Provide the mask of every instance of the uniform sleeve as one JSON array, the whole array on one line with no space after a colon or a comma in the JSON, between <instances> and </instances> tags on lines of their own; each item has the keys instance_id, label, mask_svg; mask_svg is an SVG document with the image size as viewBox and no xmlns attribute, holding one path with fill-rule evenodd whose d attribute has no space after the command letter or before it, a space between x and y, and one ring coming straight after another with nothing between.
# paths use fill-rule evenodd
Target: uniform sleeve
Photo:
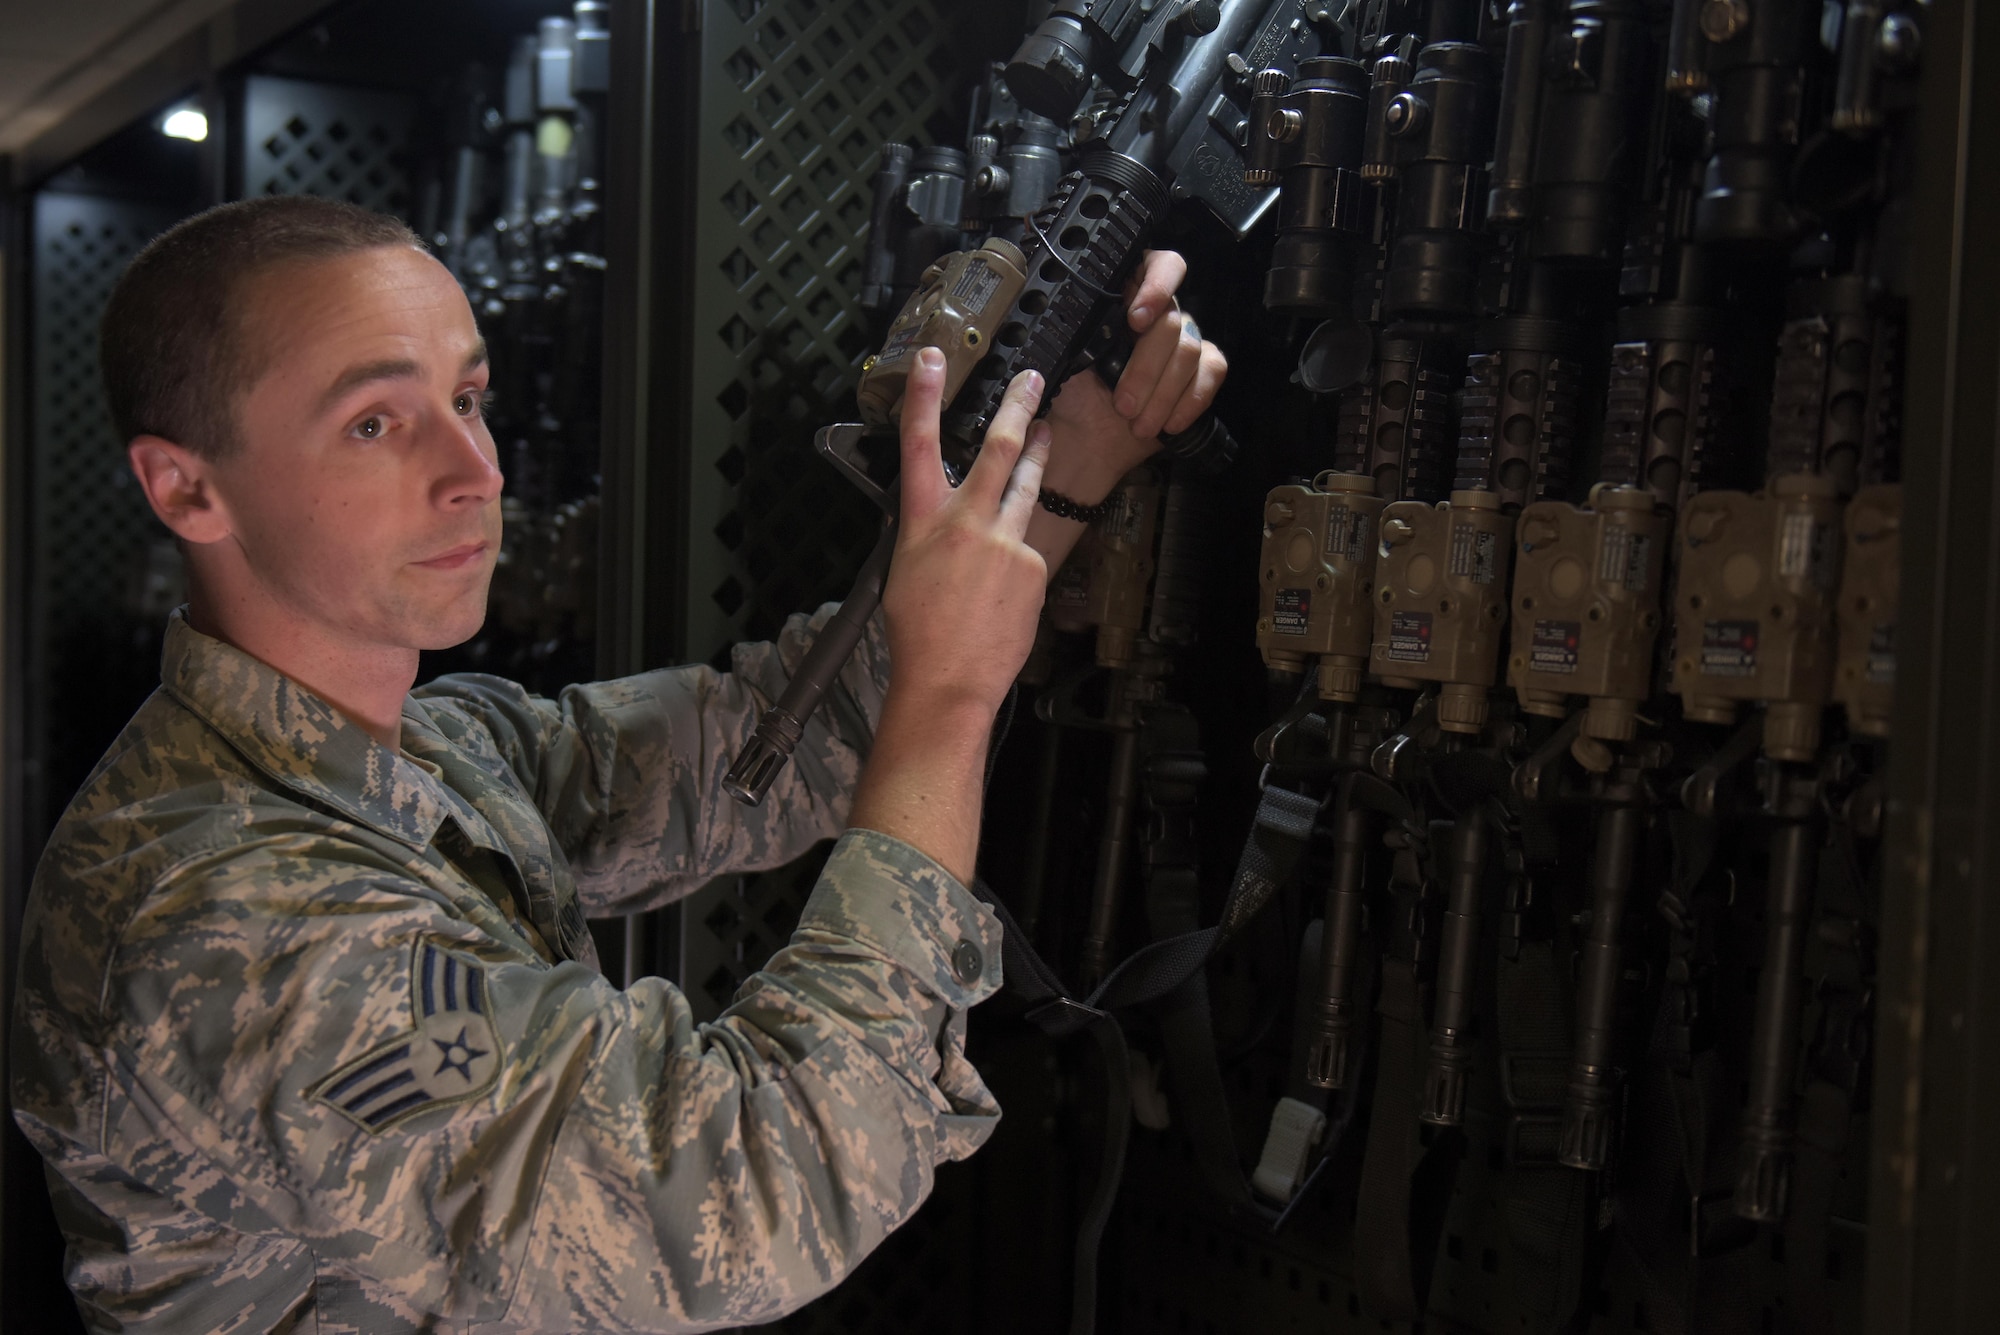
<instances>
[{"instance_id":1,"label":"uniform sleeve","mask_svg":"<svg viewBox=\"0 0 2000 1335\"><path fill-rule=\"evenodd\" d=\"M738 645L727 674L699 664L566 689L557 700L542 699L498 678L467 675L442 678L416 693L427 703L455 706L479 722L539 807L573 869L585 913L596 917L639 911L675 900L720 875L780 866L841 832L880 714L890 669L880 614L807 727L795 754L760 807L744 807L725 794L720 780L753 732L760 711L778 697L837 603L789 619L777 641Z\"/></svg>"},{"instance_id":2,"label":"uniform sleeve","mask_svg":"<svg viewBox=\"0 0 2000 1335\"><path fill-rule=\"evenodd\" d=\"M121 945L113 999L124 1018L111 1045L133 1100L106 1128L109 1152L145 1184L246 1233L278 1230L304 1240L323 1261L371 1280L403 1306L460 1321L505 1321L536 1330L677 1331L768 1321L832 1287L928 1196L937 1163L969 1154L990 1132L999 1112L963 1054L963 1013L999 985L999 925L951 876L922 854L889 836L853 830L838 845L793 937L715 1024L695 1025L682 995L656 978L620 992L588 968L511 953L434 902L385 877L315 885L310 900L296 895L311 874L239 876L224 898L196 878L155 898Z\"/></svg>"}]
</instances>

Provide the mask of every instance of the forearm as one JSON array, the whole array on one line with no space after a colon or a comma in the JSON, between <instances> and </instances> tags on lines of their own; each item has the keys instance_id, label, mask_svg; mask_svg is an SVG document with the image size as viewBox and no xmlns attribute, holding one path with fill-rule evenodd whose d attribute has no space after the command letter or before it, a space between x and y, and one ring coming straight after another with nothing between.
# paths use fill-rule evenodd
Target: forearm
<instances>
[{"instance_id":1,"label":"forearm","mask_svg":"<svg viewBox=\"0 0 2000 1335\"><path fill-rule=\"evenodd\" d=\"M849 826L889 834L928 855L963 884L971 884L975 867L987 748L994 711L973 700L942 699L920 690L900 690L892 683L850 815Z\"/></svg>"},{"instance_id":2,"label":"forearm","mask_svg":"<svg viewBox=\"0 0 2000 1335\"><path fill-rule=\"evenodd\" d=\"M1052 452L1044 473L1042 489L1062 495L1082 505L1096 505L1109 495L1122 476L1084 441L1069 441L1070 448ZM1043 556L1052 580L1089 527L1084 522L1061 518L1038 505L1028 524L1023 541Z\"/></svg>"},{"instance_id":3,"label":"forearm","mask_svg":"<svg viewBox=\"0 0 2000 1335\"><path fill-rule=\"evenodd\" d=\"M515 772L540 809L572 869L587 915L606 916L658 907L723 874L780 865L841 832L885 694L889 671L887 644L879 615L807 727L804 736L761 807L745 807L726 796L720 778L751 737L761 711L781 694L833 609L830 604L812 617L793 616L773 642L737 645L728 674L698 664L570 688L557 700L538 699L512 684L481 677L446 677L416 693L418 702L446 733L492 747Z\"/></svg>"}]
</instances>

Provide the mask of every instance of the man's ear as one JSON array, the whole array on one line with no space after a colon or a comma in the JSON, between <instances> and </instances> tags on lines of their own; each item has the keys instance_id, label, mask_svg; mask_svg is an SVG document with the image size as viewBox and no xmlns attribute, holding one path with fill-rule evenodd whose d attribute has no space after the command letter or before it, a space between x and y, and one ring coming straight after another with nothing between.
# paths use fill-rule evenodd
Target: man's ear
<instances>
[{"instance_id":1,"label":"man's ear","mask_svg":"<svg viewBox=\"0 0 2000 1335\"><path fill-rule=\"evenodd\" d=\"M232 526L213 482L212 471L207 462L183 446L155 435L140 435L128 444L128 457L133 472L157 517L185 542L202 546L228 537Z\"/></svg>"}]
</instances>

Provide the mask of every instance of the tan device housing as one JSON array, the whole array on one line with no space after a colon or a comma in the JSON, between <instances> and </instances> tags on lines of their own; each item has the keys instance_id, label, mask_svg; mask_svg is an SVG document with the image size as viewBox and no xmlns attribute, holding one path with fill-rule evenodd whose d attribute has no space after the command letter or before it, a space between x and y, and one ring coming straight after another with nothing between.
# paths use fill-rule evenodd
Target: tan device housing
<instances>
[{"instance_id":1,"label":"tan device housing","mask_svg":"<svg viewBox=\"0 0 2000 1335\"><path fill-rule=\"evenodd\" d=\"M903 395L918 352L927 345L939 348L947 363L943 403L951 402L979 362L991 352L994 332L1001 326L1026 283L1025 258L1017 245L994 237L973 251L952 253L934 263L891 326L882 348L864 361L857 391L858 407L865 423L878 428L899 424Z\"/></svg>"},{"instance_id":2,"label":"tan device housing","mask_svg":"<svg viewBox=\"0 0 2000 1335\"><path fill-rule=\"evenodd\" d=\"M1135 641L1144 627L1150 581L1154 569L1155 540L1163 489L1158 473L1145 465L1125 477L1111 496L1112 509L1092 525L1049 592L1048 611L1050 623L1063 632L1097 629L1096 661L1104 668L1124 668L1132 662Z\"/></svg>"},{"instance_id":3,"label":"tan device housing","mask_svg":"<svg viewBox=\"0 0 2000 1335\"><path fill-rule=\"evenodd\" d=\"M1568 697L1580 695L1590 699L1581 731L1604 741L1630 741L1636 734L1639 705L1651 694L1654 653L1662 620L1661 592L1672 523L1648 489L1599 486L1593 490L1588 509L1557 501L1536 502L1525 507L1518 518L1512 646L1507 679L1527 713L1563 718Z\"/></svg>"},{"instance_id":4,"label":"tan device housing","mask_svg":"<svg viewBox=\"0 0 2000 1335\"><path fill-rule=\"evenodd\" d=\"M1383 510L1371 663L1376 674L1389 685L1415 689L1425 682L1441 683L1436 716L1441 729L1474 734L1484 728L1489 712L1488 692L1495 679L1507 609L1507 588L1515 525L1492 492L1464 489L1436 507L1413 501L1394 502Z\"/></svg>"},{"instance_id":5,"label":"tan device housing","mask_svg":"<svg viewBox=\"0 0 2000 1335\"><path fill-rule=\"evenodd\" d=\"M1698 721L1725 724L1735 721L1739 701L1765 702L1764 749L1775 759L1804 762L1813 758L1819 744L1822 710L1830 699L1836 646L1834 608L1840 561L1840 504L1832 479L1801 473L1777 477L1765 491L1752 494L1722 491L1699 493L1687 503L1679 524L1679 582L1672 689L1682 696L1685 716Z\"/></svg>"},{"instance_id":6,"label":"tan device housing","mask_svg":"<svg viewBox=\"0 0 2000 1335\"><path fill-rule=\"evenodd\" d=\"M1845 707L1850 728L1866 736L1889 736L1896 667L1895 641L1899 598L1901 493L1899 484L1878 484L1859 489L1850 501L1845 515L1846 547L1837 606L1838 655L1834 687L1835 698Z\"/></svg>"},{"instance_id":7,"label":"tan device housing","mask_svg":"<svg viewBox=\"0 0 2000 1335\"><path fill-rule=\"evenodd\" d=\"M1318 658L1318 694L1325 700L1354 702L1358 697L1374 631L1373 591L1378 554L1379 519L1386 502L1376 495L1373 479L1368 474L1323 472L1308 486L1292 484L1274 488L1266 499L1256 643L1268 668L1289 673L1302 673L1310 656Z\"/></svg>"}]
</instances>

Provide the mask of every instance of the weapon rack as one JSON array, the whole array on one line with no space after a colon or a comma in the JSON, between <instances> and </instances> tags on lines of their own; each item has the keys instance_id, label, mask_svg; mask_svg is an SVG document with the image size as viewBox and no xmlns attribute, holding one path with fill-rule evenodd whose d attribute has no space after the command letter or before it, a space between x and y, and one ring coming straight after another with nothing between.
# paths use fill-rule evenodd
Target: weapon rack
<instances>
[{"instance_id":1,"label":"weapon rack","mask_svg":"<svg viewBox=\"0 0 2000 1335\"><path fill-rule=\"evenodd\" d=\"M884 139L954 143L965 82L1019 38L1025 6L951 7L940 0L614 0L603 180L603 420L571 441L602 504L594 625L545 662L549 686L581 656L604 674L723 656L733 640L770 634L786 613L839 595L869 544L870 512L809 450L811 430L843 411L870 337L855 299L869 164ZM125 475L95 380L94 322L119 268L152 234L210 202L267 190L336 193L407 215L422 208L427 93L449 78L435 43L393 42L383 32L454 32L450 59L505 64L509 39L566 5L441 0L386 6L243 1L193 58L173 52L14 162L0 232L6 260L6 943L10 961L26 882L49 822L154 678L160 616L178 599L176 561ZM2000 1223L1989 1209L2000 1165L1983 1130L2000 1067L1981 1057L2000 1004L1982 891L1994 878L1995 755L2000 755L2000 555L1989 520L2000 494L1991 370L2000 356L2000 257L1981 241L2000 202L2000 54L1964 0L1931 5L1915 227L1904 484L1911 520L1892 780L1872 1125L1855 1126L1825 1283L1849 1331L1983 1330L2000 1304L1982 1267ZM1363 1314L1352 1277L1354 1156L1342 1160L1278 1235L1213 1209L1175 1131L1137 1133L1105 1255L1099 1328L1108 1331L1525 1331L1498 1204L1509 1170L1475 1098L1445 1214L1425 1322L1385 1324ZM997 1004L974 1015L973 1053L1008 1111L998 1135L970 1164L943 1169L935 1198L846 1284L778 1328L798 1332L1061 1330L1074 1200L1090 1159L1093 1068L1071 1045L1053 1045ZM1223 410L1248 448L1222 499L1199 653L1175 679L1204 708L1210 766L1202 807L1209 878L1225 877L1256 786L1246 740L1268 719L1249 638L1261 495L1272 477L1305 471L1332 418L1285 385L1289 357L1240 294L1256 287L1261 258L1198 250L1189 302L1235 365ZM789 932L823 853L777 872L718 883L646 922L600 925L608 959L675 977L709 1015ZM1260 1136L1287 1044L1258 980L1290 974L1295 924L1246 939L1216 964L1213 988L1241 1136ZM1 1313L8 1324L56 1331L70 1318L37 1162L9 1124ZM1652 1332L1647 1257L1604 1256L1578 1328ZM1780 1330L1787 1264L1770 1237L1729 1268L1737 1330ZM1022 711L998 762L994 823L1033 780L1037 724ZM209 143L163 147L151 118L192 90L212 112ZM1100 756L1087 739L1065 753L1068 833L1087 829ZM1004 886L1012 849L994 846L992 878ZM1051 903L1082 874L1055 869Z\"/></svg>"}]
</instances>

